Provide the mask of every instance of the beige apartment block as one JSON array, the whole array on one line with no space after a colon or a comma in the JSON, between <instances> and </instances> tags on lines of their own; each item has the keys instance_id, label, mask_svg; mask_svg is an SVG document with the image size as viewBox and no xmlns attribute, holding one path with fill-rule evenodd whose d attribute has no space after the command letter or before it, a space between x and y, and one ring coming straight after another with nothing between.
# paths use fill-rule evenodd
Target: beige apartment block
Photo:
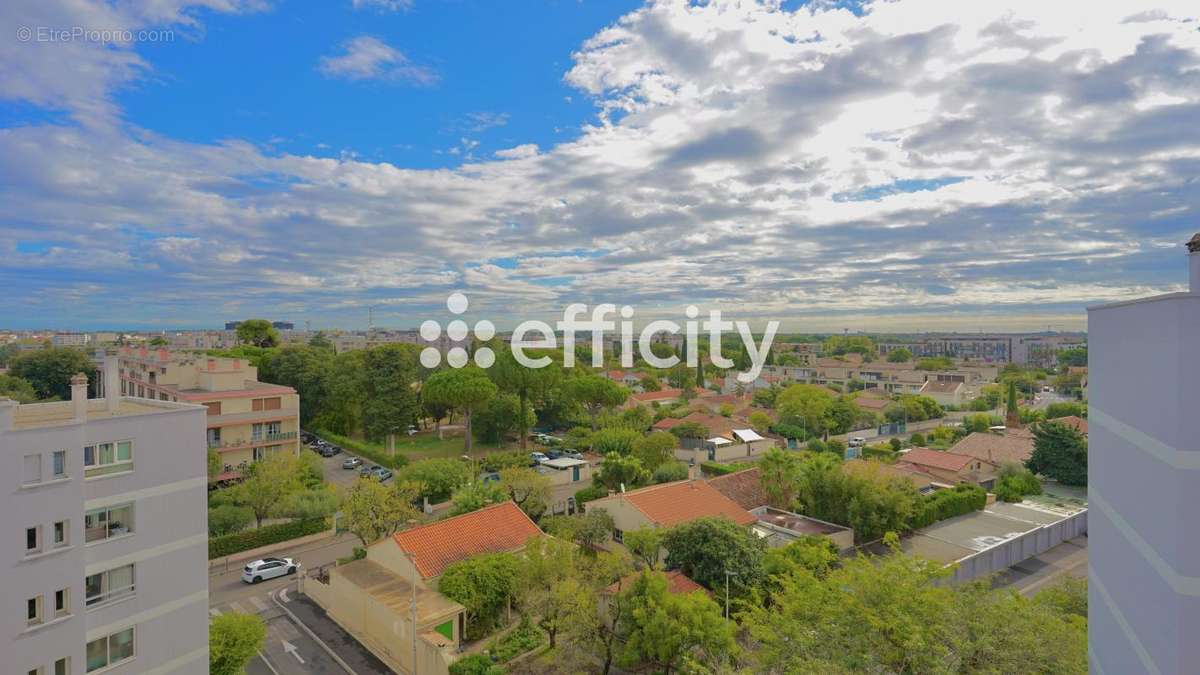
<instances>
[{"instance_id":1,"label":"beige apartment block","mask_svg":"<svg viewBox=\"0 0 1200 675\"><path fill-rule=\"evenodd\" d=\"M236 478L253 462L277 452L299 453L299 394L292 388L258 381L256 368L244 359L207 356L203 354L141 348L125 348L120 351L119 372L122 395L166 401L197 404L207 407L207 446L220 454L223 471L218 479Z\"/></svg>"},{"instance_id":2,"label":"beige apartment block","mask_svg":"<svg viewBox=\"0 0 1200 675\"><path fill-rule=\"evenodd\" d=\"M115 357L105 362L108 398L88 400L86 376L72 379L72 400L22 405L0 397L0 486L7 498L0 515L0 661L0 673L48 675L172 673L202 675L208 671L206 471L203 448L204 408L184 403L120 397Z\"/></svg>"}]
</instances>

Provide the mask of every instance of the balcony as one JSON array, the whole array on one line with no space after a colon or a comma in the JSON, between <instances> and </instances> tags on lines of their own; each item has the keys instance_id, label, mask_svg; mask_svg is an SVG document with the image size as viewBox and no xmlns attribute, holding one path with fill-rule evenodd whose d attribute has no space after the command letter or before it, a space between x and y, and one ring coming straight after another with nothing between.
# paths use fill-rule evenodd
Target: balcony
<instances>
[{"instance_id":1,"label":"balcony","mask_svg":"<svg viewBox=\"0 0 1200 675\"><path fill-rule=\"evenodd\" d=\"M284 431L275 433L265 433L257 435L252 435L249 440L242 439L230 441L220 440L208 440L208 448L220 451L238 449L292 440L296 439L298 435L296 431Z\"/></svg>"}]
</instances>

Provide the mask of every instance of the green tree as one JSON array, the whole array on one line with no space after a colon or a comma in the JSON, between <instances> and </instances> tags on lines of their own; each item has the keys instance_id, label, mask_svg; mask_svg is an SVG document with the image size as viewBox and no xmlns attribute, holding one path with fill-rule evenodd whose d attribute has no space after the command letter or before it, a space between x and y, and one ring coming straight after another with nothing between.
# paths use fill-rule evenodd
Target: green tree
<instances>
[{"instance_id":1,"label":"green tree","mask_svg":"<svg viewBox=\"0 0 1200 675\"><path fill-rule=\"evenodd\" d=\"M1087 460L1088 446L1087 439L1075 429L1066 425L1051 421L1036 425L1034 432L1034 451L1025 464L1030 471L1058 481L1063 484L1080 486L1087 485Z\"/></svg>"},{"instance_id":2,"label":"green tree","mask_svg":"<svg viewBox=\"0 0 1200 675\"><path fill-rule=\"evenodd\" d=\"M606 540L614 528L614 522L611 515L602 508L588 509L585 514L570 516L548 516L541 521L542 528L548 534L561 539L574 542L587 553L594 553L596 548Z\"/></svg>"},{"instance_id":3,"label":"green tree","mask_svg":"<svg viewBox=\"0 0 1200 675\"><path fill-rule=\"evenodd\" d=\"M245 673L245 664L263 648L267 633L265 622L257 615L234 613L226 613L211 619L209 623L209 675L240 675Z\"/></svg>"},{"instance_id":4,"label":"green tree","mask_svg":"<svg viewBox=\"0 0 1200 675\"><path fill-rule=\"evenodd\" d=\"M550 478L528 467L511 467L500 470L500 482L509 498L533 520L537 520L549 509L552 487Z\"/></svg>"},{"instance_id":5,"label":"green tree","mask_svg":"<svg viewBox=\"0 0 1200 675\"><path fill-rule=\"evenodd\" d=\"M909 480L885 471L879 463L870 461L857 464L854 471L844 468L840 456L826 452L812 455L802 463L797 498L801 512L815 518L853 528L857 542L873 541L888 532L904 532L915 510L920 496Z\"/></svg>"},{"instance_id":6,"label":"green tree","mask_svg":"<svg viewBox=\"0 0 1200 675\"><path fill-rule=\"evenodd\" d=\"M419 513L412 504L418 486L411 483L398 483L390 488L371 476L358 479L344 494L341 507L341 524L359 539L365 547L397 531L410 520L416 519Z\"/></svg>"},{"instance_id":7,"label":"green tree","mask_svg":"<svg viewBox=\"0 0 1200 675\"><path fill-rule=\"evenodd\" d=\"M768 585L772 585L775 577L790 575L802 569L818 578L824 578L836 565L839 559L837 547L826 537L814 535L807 535L781 547L769 548L764 558L764 571L768 578Z\"/></svg>"},{"instance_id":8,"label":"green tree","mask_svg":"<svg viewBox=\"0 0 1200 675\"><path fill-rule=\"evenodd\" d=\"M325 380L325 395L320 408L316 415L315 426L339 434L349 436L362 428L364 395L367 389L365 360L367 350L353 350L336 356Z\"/></svg>"},{"instance_id":9,"label":"green tree","mask_svg":"<svg viewBox=\"0 0 1200 675\"><path fill-rule=\"evenodd\" d=\"M509 497L507 491L498 481L476 481L456 488L451 498L452 505L450 516L472 512L489 505L507 501Z\"/></svg>"},{"instance_id":10,"label":"green tree","mask_svg":"<svg viewBox=\"0 0 1200 675\"><path fill-rule=\"evenodd\" d=\"M449 666L449 675L505 675L507 671L503 666L493 663L489 656L482 654L467 654Z\"/></svg>"},{"instance_id":11,"label":"green tree","mask_svg":"<svg viewBox=\"0 0 1200 675\"><path fill-rule=\"evenodd\" d=\"M643 391L648 392L655 392L661 390L661 385L657 377L653 375L645 375L640 378L639 383Z\"/></svg>"},{"instance_id":12,"label":"green tree","mask_svg":"<svg viewBox=\"0 0 1200 675\"><path fill-rule=\"evenodd\" d=\"M215 479L222 471L223 467L223 463L219 453L215 449L209 448L207 451L207 476L210 481Z\"/></svg>"},{"instance_id":13,"label":"green tree","mask_svg":"<svg viewBox=\"0 0 1200 675\"><path fill-rule=\"evenodd\" d=\"M318 331L308 339L308 346L317 349L332 351L334 350L334 345L322 331Z\"/></svg>"},{"instance_id":14,"label":"green tree","mask_svg":"<svg viewBox=\"0 0 1200 675\"><path fill-rule=\"evenodd\" d=\"M516 396L518 404L513 410L529 410L530 414L524 416L512 415L515 422L514 429L519 435L521 449L527 449L528 429L536 423L536 416L531 414L536 403L540 402L549 389L557 385L562 377L561 369L553 362L545 368L529 368L519 363L510 349L499 348L492 350L497 354L495 362L488 370L488 374L501 390ZM531 351L528 356L535 358L539 355Z\"/></svg>"},{"instance_id":15,"label":"green tree","mask_svg":"<svg viewBox=\"0 0 1200 675\"><path fill-rule=\"evenodd\" d=\"M596 430L598 426L597 422L600 412L621 405L626 401L629 393L625 388L600 375L586 375L568 379L564 386L569 396L586 410L592 421L592 429Z\"/></svg>"},{"instance_id":16,"label":"green tree","mask_svg":"<svg viewBox=\"0 0 1200 675\"><path fill-rule=\"evenodd\" d=\"M689 475L689 470L688 465L680 461L674 460L670 460L659 465L654 471L652 475L652 481L656 484L666 483L679 481L687 479Z\"/></svg>"},{"instance_id":17,"label":"green tree","mask_svg":"<svg viewBox=\"0 0 1200 675\"><path fill-rule=\"evenodd\" d=\"M85 353L77 349L52 347L23 353L12 359L8 375L24 380L32 386L38 399L58 398L64 400L69 400L71 395L70 379L78 373L84 373L93 384L95 380L95 366Z\"/></svg>"},{"instance_id":18,"label":"green tree","mask_svg":"<svg viewBox=\"0 0 1200 675\"><path fill-rule=\"evenodd\" d=\"M438 590L447 597L465 607L466 626L465 631L467 639L475 639L487 635L500 619L501 613L515 598L521 561L512 553L489 553L475 556L452 564L447 567L438 581Z\"/></svg>"},{"instance_id":19,"label":"green tree","mask_svg":"<svg viewBox=\"0 0 1200 675\"><path fill-rule=\"evenodd\" d=\"M422 393L425 400L462 411L466 426L465 441L465 451L470 454L472 446L472 413L488 402L497 392L497 387L487 376L481 368L469 366L463 368L440 371L431 375L424 385Z\"/></svg>"},{"instance_id":20,"label":"green tree","mask_svg":"<svg viewBox=\"0 0 1200 675\"><path fill-rule=\"evenodd\" d=\"M290 495L302 489L300 466L298 458L291 453L279 451L251 464L247 470L243 481L232 489L237 502L250 508L254 513L257 527L261 527L264 519L276 514L283 501Z\"/></svg>"},{"instance_id":21,"label":"green tree","mask_svg":"<svg viewBox=\"0 0 1200 675\"><path fill-rule=\"evenodd\" d=\"M656 471L660 466L672 460L674 456L673 451L679 444L677 438L668 432L660 431L654 431L647 435L636 439L633 444L632 452L642 463L643 467L652 472Z\"/></svg>"},{"instance_id":22,"label":"green tree","mask_svg":"<svg viewBox=\"0 0 1200 675\"><path fill-rule=\"evenodd\" d=\"M696 387L695 375L695 371L684 363L681 362L672 367L668 372L668 384L672 387L679 389L690 389Z\"/></svg>"},{"instance_id":23,"label":"green tree","mask_svg":"<svg viewBox=\"0 0 1200 675\"><path fill-rule=\"evenodd\" d=\"M697 439L707 438L708 434L707 428L696 422L683 422L672 427L670 431L675 437L682 439L686 438Z\"/></svg>"},{"instance_id":24,"label":"green tree","mask_svg":"<svg viewBox=\"0 0 1200 675\"><path fill-rule=\"evenodd\" d=\"M767 432L770 428L772 424L772 420L768 414L762 411L754 411L749 416L748 420L751 426L756 432L763 433Z\"/></svg>"},{"instance_id":25,"label":"green tree","mask_svg":"<svg viewBox=\"0 0 1200 675\"><path fill-rule=\"evenodd\" d=\"M237 338L240 343L262 348L277 347L279 343L279 334L269 321L262 319L250 319L240 322L236 330Z\"/></svg>"},{"instance_id":26,"label":"green tree","mask_svg":"<svg viewBox=\"0 0 1200 675\"><path fill-rule=\"evenodd\" d=\"M339 497L331 486L294 492L286 497L280 504L276 514L283 517L305 520L328 517L337 512L339 505Z\"/></svg>"},{"instance_id":27,"label":"green tree","mask_svg":"<svg viewBox=\"0 0 1200 675\"><path fill-rule=\"evenodd\" d=\"M432 503L440 503L448 499L456 489L470 482L473 478L471 468L467 463L460 460L448 458L430 458L410 463L396 472L397 480L420 484L420 496L426 498Z\"/></svg>"},{"instance_id":28,"label":"green tree","mask_svg":"<svg viewBox=\"0 0 1200 675\"><path fill-rule=\"evenodd\" d=\"M621 647L621 642L627 632L629 589L633 583L626 583L625 578L632 568L631 560L624 551L619 550L612 553L598 553L592 563L581 568L581 579L588 592L583 597L583 602L574 607L565 627L567 637L572 643L590 651L598 652L601 662L600 673L608 675Z\"/></svg>"},{"instance_id":29,"label":"green tree","mask_svg":"<svg viewBox=\"0 0 1200 675\"><path fill-rule=\"evenodd\" d=\"M302 425L311 425L321 410L325 407L328 395L328 387L334 362L334 356L332 351L301 345L287 345L273 352L266 360L260 374L264 381L292 387L298 392L300 399L300 414Z\"/></svg>"},{"instance_id":30,"label":"green tree","mask_svg":"<svg viewBox=\"0 0 1200 675\"><path fill-rule=\"evenodd\" d=\"M667 675L685 663L704 663L722 660L736 652L733 624L723 619L720 607L707 595L699 591L684 595L670 593L665 575L647 570L635 580L628 591L626 629L621 662L630 667L645 664Z\"/></svg>"},{"instance_id":31,"label":"green tree","mask_svg":"<svg viewBox=\"0 0 1200 675\"><path fill-rule=\"evenodd\" d=\"M759 462L760 476L760 485L770 505L783 510L792 510L798 493L801 468L800 458L794 453L778 448L771 448Z\"/></svg>"},{"instance_id":32,"label":"green tree","mask_svg":"<svg viewBox=\"0 0 1200 675\"><path fill-rule=\"evenodd\" d=\"M1080 367L1086 367L1088 364L1088 350L1086 346L1081 348L1062 350L1057 353L1057 361L1060 366L1067 367L1073 366Z\"/></svg>"},{"instance_id":33,"label":"green tree","mask_svg":"<svg viewBox=\"0 0 1200 675\"><path fill-rule=\"evenodd\" d=\"M538 625L547 633L550 648L555 648L558 634L576 613L577 606L584 601L587 590L578 577L576 547L571 543L550 537L536 537L528 542L525 548L518 578L518 586L521 590L521 603L538 621Z\"/></svg>"},{"instance_id":34,"label":"green tree","mask_svg":"<svg viewBox=\"0 0 1200 675\"><path fill-rule=\"evenodd\" d=\"M730 580L731 592L738 597L744 595L761 582L763 575L763 558L766 548L765 541L745 528L726 518L702 518L674 526L664 535L663 544L669 553L665 562L667 569L679 569L690 578L712 590L724 589L726 579L725 570L736 572L737 576Z\"/></svg>"},{"instance_id":35,"label":"green tree","mask_svg":"<svg viewBox=\"0 0 1200 675\"><path fill-rule=\"evenodd\" d=\"M901 347L889 351L887 355L887 361L891 363L903 363L912 360L913 356L912 352L906 348Z\"/></svg>"},{"instance_id":36,"label":"green tree","mask_svg":"<svg viewBox=\"0 0 1200 675\"><path fill-rule=\"evenodd\" d=\"M477 438L486 442L499 443L507 436L514 433L518 434L525 448L526 431L536 422L536 416L532 407L527 402L523 407L523 415L521 400L514 394L502 393L489 400L476 414L473 422L474 432Z\"/></svg>"},{"instance_id":37,"label":"green tree","mask_svg":"<svg viewBox=\"0 0 1200 675\"><path fill-rule=\"evenodd\" d=\"M1045 410L1045 419L1050 420L1070 416L1085 417L1086 411L1083 404L1075 402L1059 402L1049 404ZM0 384L0 390L2 390L2 384Z\"/></svg>"},{"instance_id":38,"label":"green tree","mask_svg":"<svg viewBox=\"0 0 1200 675\"><path fill-rule=\"evenodd\" d=\"M619 489L622 485L628 489L632 489L649 481L651 474L642 465L640 460L633 456L627 456L609 452L602 461L600 470L595 480L609 489Z\"/></svg>"},{"instance_id":39,"label":"green tree","mask_svg":"<svg viewBox=\"0 0 1200 675\"><path fill-rule=\"evenodd\" d=\"M401 433L415 423L420 413L420 405L414 384L418 378L418 350L415 345L387 344L365 350L364 360L363 433L370 439L384 439L390 434Z\"/></svg>"},{"instance_id":40,"label":"green tree","mask_svg":"<svg viewBox=\"0 0 1200 675\"><path fill-rule=\"evenodd\" d=\"M604 455L613 453L625 456L633 454L636 445L643 435L638 431L622 427L611 427L599 429L591 435L591 450L597 454Z\"/></svg>"},{"instance_id":41,"label":"green tree","mask_svg":"<svg viewBox=\"0 0 1200 675\"><path fill-rule=\"evenodd\" d=\"M781 392L776 399L776 407L781 422L788 424L801 425L814 435L823 435L828 431L832 423L831 414L834 401L833 396L828 389L816 385L796 384L788 387Z\"/></svg>"},{"instance_id":42,"label":"green tree","mask_svg":"<svg viewBox=\"0 0 1200 675\"><path fill-rule=\"evenodd\" d=\"M659 565L663 543L663 539L668 530L648 525L644 525L635 530L628 531L623 533L623 545L638 563L647 568L656 569Z\"/></svg>"},{"instance_id":43,"label":"green tree","mask_svg":"<svg viewBox=\"0 0 1200 675\"><path fill-rule=\"evenodd\" d=\"M224 504L208 510L208 521L209 535L214 537L241 531L254 522L254 513L250 508L231 504Z\"/></svg>"},{"instance_id":44,"label":"green tree","mask_svg":"<svg viewBox=\"0 0 1200 675\"><path fill-rule=\"evenodd\" d=\"M916 365L916 369L920 370L935 371L942 371L954 369L954 363L951 358L943 356L938 357L924 357L917 360Z\"/></svg>"}]
</instances>

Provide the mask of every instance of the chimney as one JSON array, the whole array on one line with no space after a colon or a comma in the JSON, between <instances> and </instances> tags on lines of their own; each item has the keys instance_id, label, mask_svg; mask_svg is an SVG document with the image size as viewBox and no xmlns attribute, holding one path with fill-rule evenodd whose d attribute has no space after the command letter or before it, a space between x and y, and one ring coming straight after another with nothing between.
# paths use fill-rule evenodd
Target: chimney
<instances>
[{"instance_id":1,"label":"chimney","mask_svg":"<svg viewBox=\"0 0 1200 675\"><path fill-rule=\"evenodd\" d=\"M1197 232L1187 244L1189 255L1190 287L1190 292L1195 295L1200 295L1200 232Z\"/></svg>"},{"instance_id":2,"label":"chimney","mask_svg":"<svg viewBox=\"0 0 1200 675\"><path fill-rule=\"evenodd\" d=\"M75 421L80 422L85 421L87 416L88 397L87 392L87 377L81 372L71 378L71 399Z\"/></svg>"},{"instance_id":3,"label":"chimney","mask_svg":"<svg viewBox=\"0 0 1200 675\"><path fill-rule=\"evenodd\" d=\"M111 413L116 412L120 403L120 382L118 372L118 358L114 355L106 355L104 360L103 377L106 406L106 410Z\"/></svg>"}]
</instances>

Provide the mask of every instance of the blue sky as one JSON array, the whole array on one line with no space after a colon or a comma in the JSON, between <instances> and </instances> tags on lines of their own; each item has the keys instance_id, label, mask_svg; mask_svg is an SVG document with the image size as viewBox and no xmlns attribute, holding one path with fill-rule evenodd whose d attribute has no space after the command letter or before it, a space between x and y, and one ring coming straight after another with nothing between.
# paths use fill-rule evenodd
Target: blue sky
<instances>
[{"instance_id":1,"label":"blue sky","mask_svg":"<svg viewBox=\"0 0 1200 675\"><path fill-rule=\"evenodd\" d=\"M412 327L444 310L445 297L458 290L472 298L472 311L504 327L522 317L553 318L569 302L633 304L642 318L677 317L689 303L758 321L779 319L786 331L1083 329L1085 306L1181 289L1186 278L1181 244L1200 226L1200 78L1200 9L1184 0L1155 0L1144 12L1102 3L1083 16L1064 4L1017 0L982 5L945 0L873 2L490 2L406 0L277 1L14 0L0 7L0 272L0 328L204 328L255 315L332 328L363 328L369 306L382 325ZM172 31L170 42L21 41L22 28Z\"/></svg>"}]
</instances>

